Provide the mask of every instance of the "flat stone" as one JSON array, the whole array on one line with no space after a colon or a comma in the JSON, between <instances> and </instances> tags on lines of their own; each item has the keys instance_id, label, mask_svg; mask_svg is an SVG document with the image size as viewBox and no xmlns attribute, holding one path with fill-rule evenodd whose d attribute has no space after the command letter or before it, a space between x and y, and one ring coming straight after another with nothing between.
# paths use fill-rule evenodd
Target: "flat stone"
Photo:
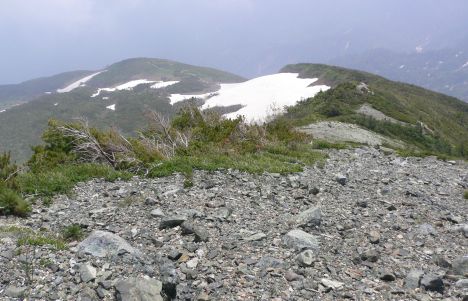
<instances>
[{"instance_id":1,"label":"flat stone","mask_svg":"<svg viewBox=\"0 0 468 301\"><path fill-rule=\"evenodd\" d=\"M132 255L139 256L140 252L136 249L132 247L129 243L119 236L115 234L109 232L97 230L91 233L85 240L78 244L77 251L92 255L96 257L102 257L113 256L124 253L128 253Z\"/></svg>"},{"instance_id":2,"label":"flat stone","mask_svg":"<svg viewBox=\"0 0 468 301\"><path fill-rule=\"evenodd\" d=\"M120 301L163 301L163 298L161 297L162 283L157 280L140 277L138 278L130 278L123 280L118 280L115 286L116 292L116 299Z\"/></svg>"},{"instance_id":3,"label":"flat stone","mask_svg":"<svg viewBox=\"0 0 468 301\"><path fill-rule=\"evenodd\" d=\"M457 287L462 288L468 288L468 279L461 279L459 280L455 283L456 288Z\"/></svg>"},{"instance_id":4,"label":"flat stone","mask_svg":"<svg viewBox=\"0 0 468 301\"><path fill-rule=\"evenodd\" d=\"M165 215L161 209L157 208L158 209L153 209L150 214L152 215L150 216L157 217L164 217Z\"/></svg>"},{"instance_id":5,"label":"flat stone","mask_svg":"<svg viewBox=\"0 0 468 301\"><path fill-rule=\"evenodd\" d=\"M86 282L84 283L94 280L96 277L97 272L96 269L92 265L88 264L81 264L79 269L80 275L82 282Z\"/></svg>"},{"instance_id":6,"label":"flat stone","mask_svg":"<svg viewBox=\"0 0 468 301\"><path fill-rule=\"evenodd\" d=\"M296 257L296 259L299 264L300 265L306 267L306 266L310 266L314 263L315 259L314 253L310 250L306 250L302 252Z\"/></svg>"},{"instance_id":7,"label":"flat stone","mask_svg":"<svg viewBox=\"0 0 468 301\"><path fill-rule=\"evenodd\" d=\"M162 229L173 228L178 226L185 222L187 220L186 216L178 215L174 216L168 216L163 218L160 223L159 228Z\"/></svg>"},{"instance_id":8,"label":"flat stone","mask_svg":"<svg viewBox=\"0 0 468 301\"><path fill-rule=\"evenodd\" d=\"M411 289L415 289L419 287L420 285L421 278L423 277L424 273L422 270L412 269L407 275L405 279L405 283L404 284L406 288Z\"/></svg>"},{"instance_id":9,"label":"flat stone","mask_svg":"<svg viewBox=\"0 0 468 301\"><path fill-rule=\"evenodd\" d=\"M246 241L257 241L265 239L267 236L267 235L261 232L259 233L257 233L246 238L243 239Z\"/></svg>"},{"instance_id":10,"label":"flat stone","mask_svg":"<svg viewBox=\"0 0 468 301\"><path fill-rule=\"evenodd\" d=\"M321 225L322 219L322 213L320 208L318 207L314 207L302 212L296 217L295 216L294 221L297 225L302 226L310 225L317 226Z\"/></svg>"},{"instance_id":11,"label":"flat stone","mask_svg":"<svg viewBox=\"0 0 468 301\"><path fill-rule=\"evenodd\" d=\"M283 238L283 243L287 246L295 249L300 251L306 249L319 249L319 242L316 236L310 234L298 229L294 229L287 233Z\"/></svg>"},{"instance_id":12,"label":"flat stone","mask_svg":"<svg viewBox=\"0 0 468 301\"><path fill-rule=\"evenodd\" d=\"M320 281L321 284L328 288L334 289L335 290L340 288L344 286L344 283L343 283L333 280L325 278L322 278Z\"/></svg>"}]
</instances>

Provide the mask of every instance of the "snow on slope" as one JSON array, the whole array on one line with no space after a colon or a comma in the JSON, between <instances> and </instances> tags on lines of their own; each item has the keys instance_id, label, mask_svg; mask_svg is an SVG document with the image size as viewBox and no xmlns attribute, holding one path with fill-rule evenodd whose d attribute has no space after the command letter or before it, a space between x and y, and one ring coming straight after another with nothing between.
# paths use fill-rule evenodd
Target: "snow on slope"
<instances>
[{"instance_id":1,"label":"snow on slope","mask_svg":"<svg viewBox=\"0 0 468 301\"><path fill-rule=\"evenodd\" d=\"M317 78L311 79L305 79L299 78L297 73L280 73L253 79L242 83L226 84L221 84L221 89L210 98L213 93L201 95L182 95L186 97L184 98L177 94L171 95L171 103L194 97L206 99L206 101L202 108L203 109L219 106L244 105L241 109L233 113L224 115L229 118L234 118L240 115L245 116L246 120L251 122L264 120L270 114L279 112L272 112L273 109L281 110L286 106L295 105L298 101L315 96L316 92L328 90L328 86L323 85L309 86L318 80Z\"/></svg>"},{"instance_id":2,"label":"snow on slope","mask_svg":"<svg viewBox=\"0 0 468 301\"><path fill-rule=\"evenodd\" d=\"M58 93L66 93L71 91L83 85L97 75L105 71L100 71L85 77L71 84L64 88L60 89L57 90ZM46 93L47 95L47 92Z\"/></svg>"},{"instance_id":3,"label":"snow on slope","mask_svg":"<svg viewBox=\"0 0 468 301\"><path fill-rule=\"evenodd\" d=\"M94 98L94 97L98 97L101 92L102 91L111 92L125 90L131 90L135 87L142 84L153 84L150 88L156 89L163 88L177 83L180 81L170 81L166 82L160 81L152 81L145 79L140 79L136 80L133 80L123 84L117 86L112 88L99 88L95 93L90 96Z\"/></svg>"},{"instance_id":4,"label":"snow on slope","mask_svg":"<svg viewBox=\"0 0 468 301\"><path fill-rule=\"evenodd\" d=\"M110 110L115 111L116 104L112 104L112 105L105 107Z\"/></svg>"}]
</instances>

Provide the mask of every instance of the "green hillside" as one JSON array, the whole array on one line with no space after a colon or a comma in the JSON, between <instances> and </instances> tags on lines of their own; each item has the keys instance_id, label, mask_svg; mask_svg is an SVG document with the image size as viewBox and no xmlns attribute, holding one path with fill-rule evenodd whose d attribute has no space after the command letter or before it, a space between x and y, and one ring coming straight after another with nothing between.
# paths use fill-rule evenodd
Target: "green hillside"
<instances>
[{"instance_id":1,"label":"green hillside","mask_svg":"<svg viewBox=\"0 0 468 301\"><path fill-rule=\"evenodd\" d=\"M325 65L307 64L288 65L280 72L297 72L303 78L317 77L321 83L331 86L331 90L320 93L313 99L309 99L290 109L286 117L293 120L296 125L304 125L319 120L330 119L355 123L385 135L400 139L422 150L452 154L456 155L461 152L468 150L468 104L455 98L427 90L416 86L388 80L382 77L359 71ZM366 103L390 117L409 124L407 125L392 124L388 122L373 120L355 112L359 107ZM363 93L355 87L360 83L366 83L371 92ZM427 127L425 132L423 127Z\"/></svg>"}]
</instances>

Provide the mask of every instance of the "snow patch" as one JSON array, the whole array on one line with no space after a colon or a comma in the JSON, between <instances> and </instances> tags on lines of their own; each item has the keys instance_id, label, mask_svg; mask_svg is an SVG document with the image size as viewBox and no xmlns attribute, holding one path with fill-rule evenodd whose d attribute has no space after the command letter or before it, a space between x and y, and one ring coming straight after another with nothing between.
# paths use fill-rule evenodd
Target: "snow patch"
<instances>
[{"instance_id":1,"label":"snow patch","mask_svg":"<svg viewBox=\"0 0 468 301\"><path fill-rule=\"evenodd\" d=\"M400 65L399 69L404 69L405 67L404 63L403 65Z\"/></svg>"},{"instance_id":2,"label":"snow patch","mask_svg":"<svg viewBox=\"0 0 468 301\"><path fill-rule=\"evenodd\" d=\"M161 82L157 82L151 86L150 87L150 88L157 89L165 88L166 87L179 83L179 81L167 81L169 82L159 81Z\"/></svg>"},{"instance_id":3,"label":"snow patch","mask_svg":"<svg viewBox=\"0 0 468 301\"><path fill-rule=\"evenodd\" d=\"M44 92L44 93L50 95L48 94L52 94L52 92L46 91L48 92Z\"/></svg>"},{"instance_id":4,"label":"snow patch","mask_svg":"<svg viewBox=\"0 0 468 301\"><path fill-rule=\"evenodd\" d=\"M212 93L200 94L193 95L177 94L173 94L170 96L171 104L172 105L178 102L191 99L194 98L198 99L202 99L204 100L217 94L217 92Z\"/></svg>"},{"instance_id":5,"label":"snow patch","mask_svg":"<svg viewBox=\"0 0 468 301\"><path fill-rule=\"evenodd\" d=\"M112 105L106 107L106 109L108 109L114 111L115 111L116 104L112 104Z\"/></svg>"},{"instance_id":6,"label":"snow patch","mask_svg":"<svg viewBox=\"0 0 468 301\"><path fill-rule=\"evenodd\" d=\"M422 53L423 51L423 47L421 46L417 46L415 49L417 53Z\"/></svg>"},{"instance_id":7,"label":"snow patch","mask_svg":"<svg viewBox=\"0 0 468 301\"><path fill-rule=\"evenodd\" d=\"M57 90L58 93L66 93L71 91L81 86L84 86L86 82L87 82L93 78L94 77L103 72L105 71L100 71L85 77L69 85L64 88L60 89ZM46 93L47 95L47 92Z\"/></svg>"},{"instance_id":8,"label":"snow patch","mask_svg":"<svg viewBox=\"0 0 468 301\"><path fill-rule=\"evenodd\" d=\"M102 100L108 100L110 98L107 96L103 97L102 96Z\"/></svg>"},{"instance_id":9,"label":"snow patch","mask_svg":"<svg viewBox=\"0 0 468 301\"><path fill-rule=\"evenodd\" d=\"M54 103L54 106L58 106L58 103Z\"/></svg>"},{"instance_id":10,"label":"snow patch","mask_svg":"<svg viewBox=\"0 0 468 301\"><path fill-rule=\"evenodd\" d=\"M153 81L145 79L139 79L137 80L133 80L115 87L109 88L99 88L95 93L90 96L93 98L99 96L102 91L111 92L119 91L124 90L131 90L137 86L143 84L154 84L150 87L156 89L163 88L177 83L180 81L170 81L166 82L160 81Z\"/></svg>"},{"instance_id":11,"label":"snow patch","mask_svg":"<svg viewBox=\"0 0 468 301\"><path fill-rule=\"evenodd\" d=\"M463 68L468 67L468 60L464 65L463 64L461 68Z\"/></svg>"},{"instance_id":12,"label":"snow patch","mask_svg":"<svg viewBox=\"0 0 468 301\"><path fill-rule=\"evenodd\" d=\"M6 109L2 109L4 110L0 110L0 113L2 113L6 111Z\"/></svg>"},{"instance_id":13,"label":"snow patch","mask_svg":"<svg viewBox=\"0 0 468 301\"><path fill-rule=\"evenodd\" d=\"M297 73L279 73L271 75L259 77L242 83L222 84L220 90L214 94L212 93L200 95L183 95L183 97L177 94L171 95L171 103L194 97L205 98L207 102L201 107L204 109L221 106L243 105L241 109L233 113L226 114L226 118L235 118L241 115L245 116L246 120L251 122L264 120L270 113L280 113L285 106L295 105L298 101L315 96L316 93L329 89L329 87L324 85L310 86L319 79L316 78L310 79L305 79L299 78Z\"/></svg>"}]
</instances>

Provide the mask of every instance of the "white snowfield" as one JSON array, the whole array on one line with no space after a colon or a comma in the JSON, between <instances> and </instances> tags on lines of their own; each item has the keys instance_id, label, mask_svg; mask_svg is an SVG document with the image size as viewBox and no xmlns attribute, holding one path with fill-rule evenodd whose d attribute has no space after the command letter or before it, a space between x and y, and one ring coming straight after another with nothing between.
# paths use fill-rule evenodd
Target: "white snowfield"
<instances>
[{"instance_id":1,"label":"white snowfield","mask_svg":"<svg viewBox=\"0 0 468 301\"><path fill-rule=\"evenodd\" d=\"M137 80L133 80L123 84L117 86L112 88L99 88L95 93L91 95L92 98L96 97L100 95L101 91L111 92L125 90L131 90L137 86L143 84L154 84L150 87L154 89L158 89L173 85L179 82L180 81L170 81L166 82L160 81L153 81L145 79L139 79Z\"/></svg>"},{"instance_id":2,"label":"white snowfield","mask_svg":"<svg viewBox=\"0 0 468 301\"><path fill-rule=\"evenodd\" d=\"M4 110L0 110L0 113L6 112L6 109L2 109Z\"/></svg>"},{"instance_id":3,"label":"white snowfield","mask_svg":"<svg viewBox=\"0 0 468 301\"><path fill-rule=\"evenodd\" d=\"M60 89L57 90L58 93L65 93L70 92L75 89L81 86L85 85L85 83L92 79L94 77L103 72L105 71L100 71L85 77L69 85L64 88Z\"/></svg>"},{"instance_id":4,"label":"white snowfield","mask_svg":"<svg viewBox=\"0 0 468 301\"><path fill-rule=\"evenodd\" d=\"M106 109L110 109L109 110L115 111L116 105L117 104L113 104L111 105L106 107Z\"/></svg>"},{"instance_id":5,"label":"white snowfield","mask_svg":"<svg viewBox=\"0 0 468 301\"><path fill-rule=\"evenodd\" d=\"M228 118L235 118L238 116L243 115L248 122L262 121L271 114L282 113L284 106L295 105L298 101L315 96L320 91L324 91L331 88L325 85L321 85L309 86L318 80L317 78L309 79L305 79L299 78L297 73L280 73L256 78L242 83L226 84L221 84L221 88L213 96L213 93L198 95L183 95L175 94L171 96L171 103L173 103L194 97L206 99L203 109L219 106L223 107L242 104L242 108L236 112L224 115Z\"/></svg>"}]
</instances>

